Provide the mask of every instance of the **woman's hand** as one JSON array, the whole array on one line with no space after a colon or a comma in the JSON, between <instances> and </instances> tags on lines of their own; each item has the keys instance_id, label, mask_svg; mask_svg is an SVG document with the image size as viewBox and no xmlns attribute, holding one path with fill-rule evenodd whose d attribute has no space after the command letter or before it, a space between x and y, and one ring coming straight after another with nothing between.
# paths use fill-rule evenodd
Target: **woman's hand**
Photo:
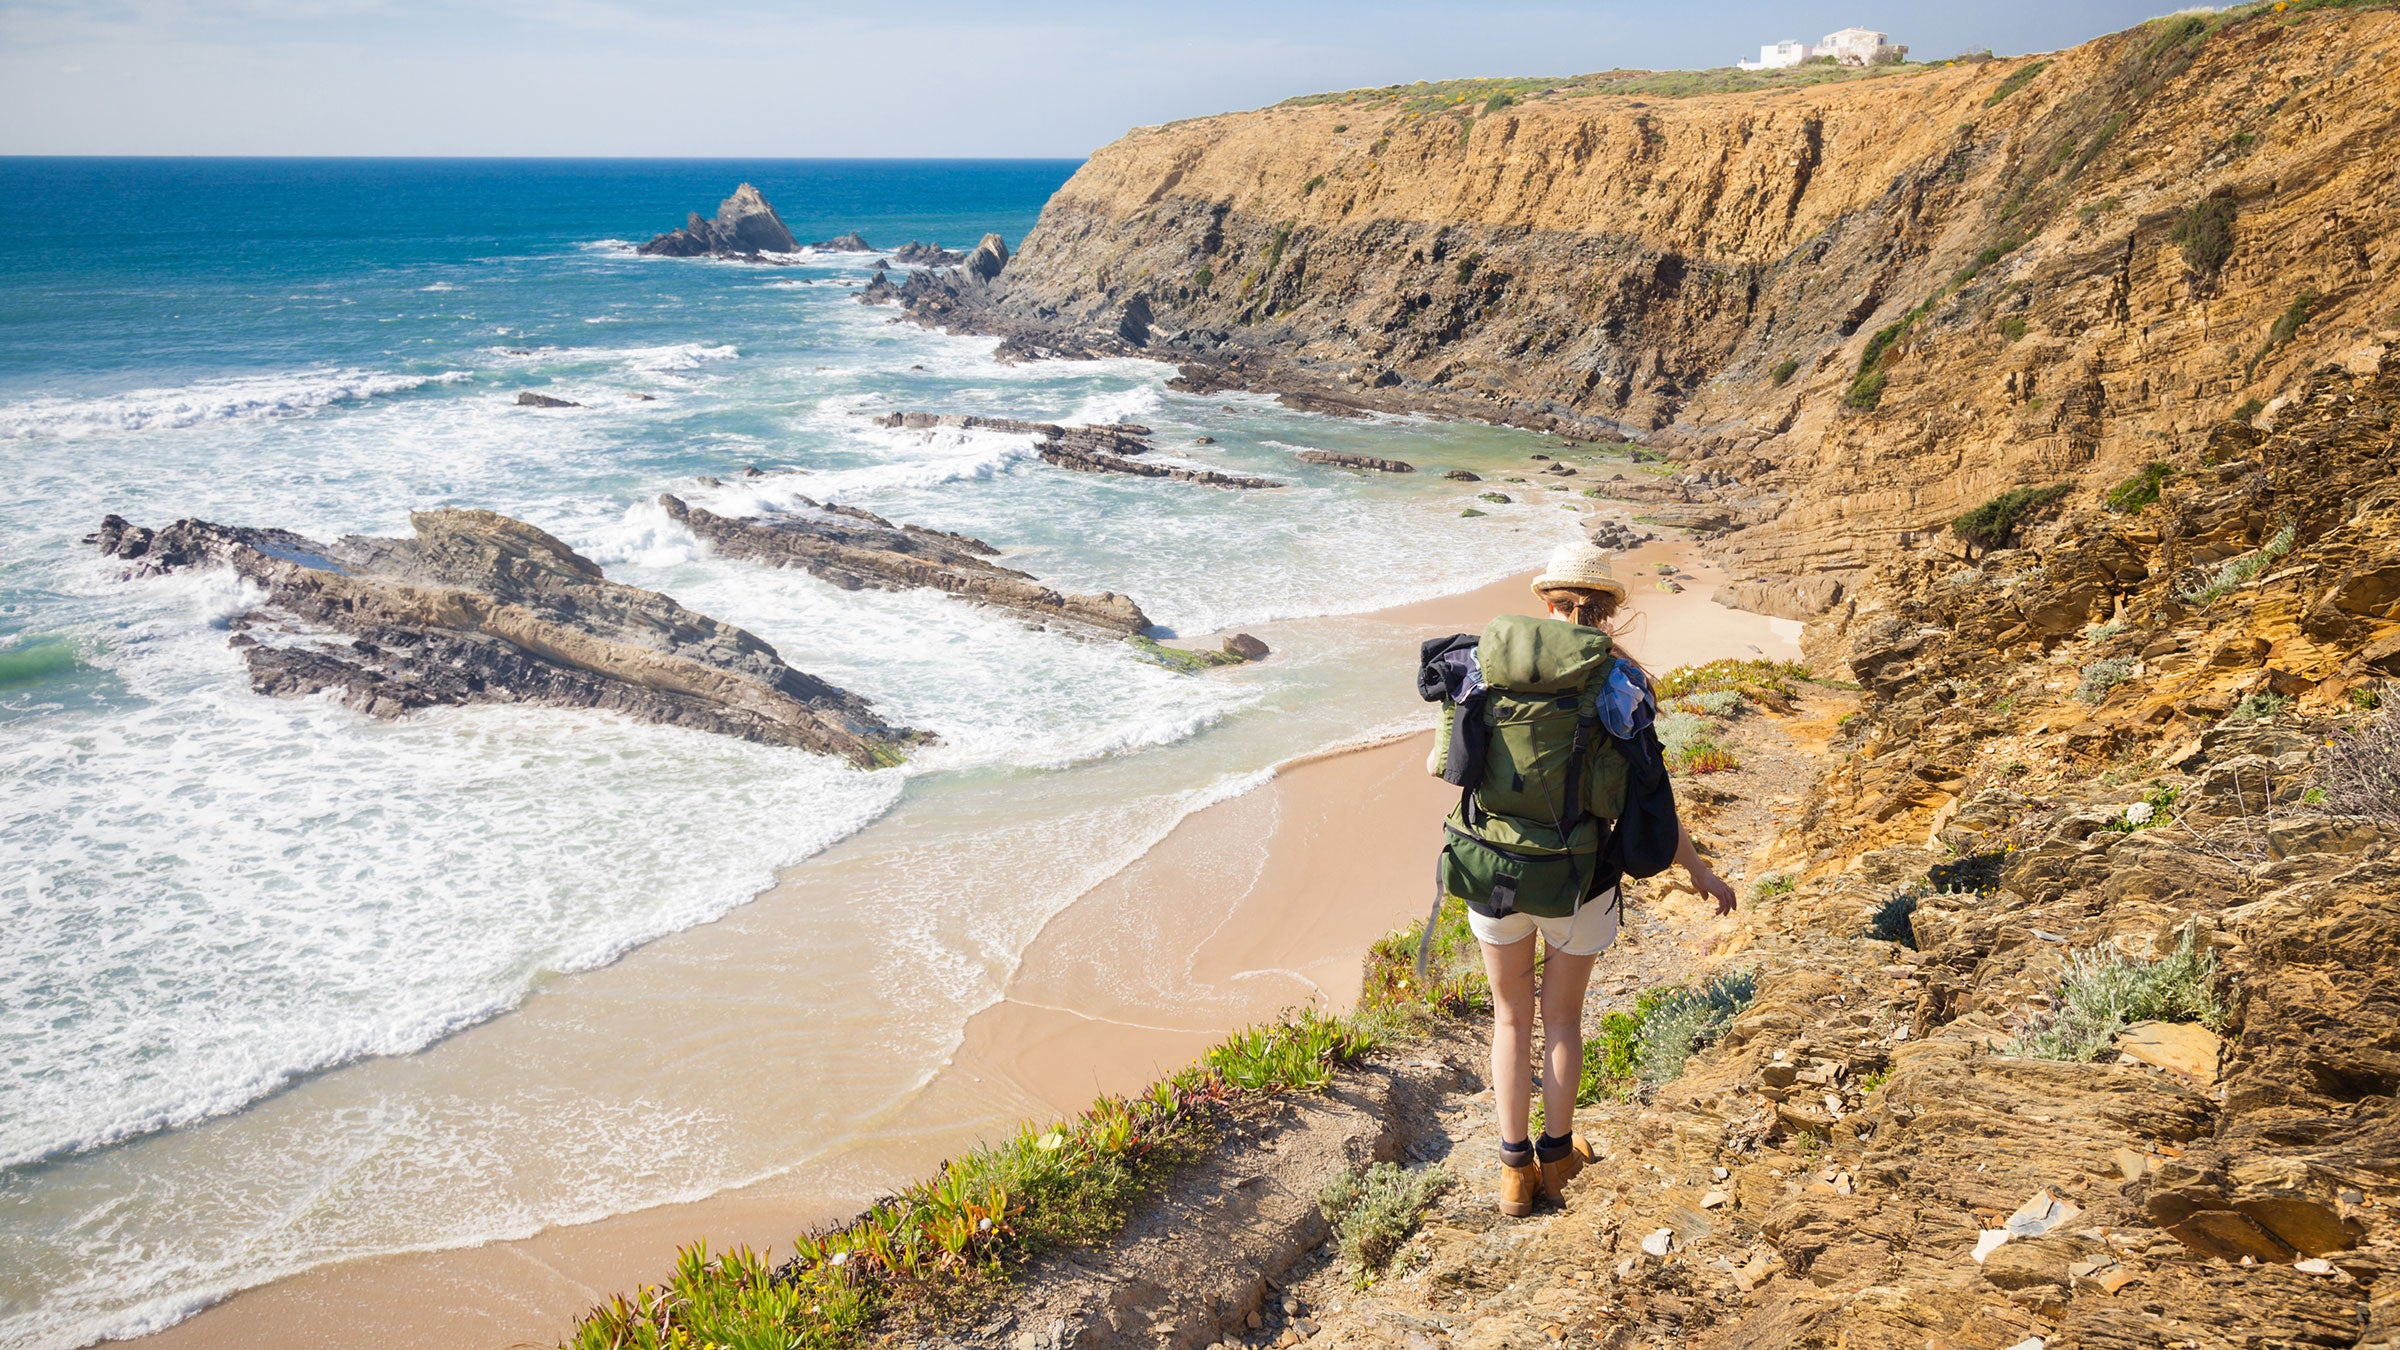
<instances>
[{"instance_id":1,"label":"woman's hand","mask_svg":"<svg viewBox=\"0 0 2400 1350\"><path fill-rule=\"evenodd\" d=\"M1703 859L1686 828L1679 824L1679 841L1674 863L1684 868L1695 891L1716 901L1718 916L1731 914L1737 905L1734 889L1714 872L1713 868Z\"/></svg>"},{"instance_id":2,"label":"woman's hand","mask_svg":"<svg viewBox=\"0 0 2400 1350\"><path fill-rule=\"evenodd\" d=\"M1704 863L1686 868L1695 891L1717 901L1717 915L1722 916L1730 914L1736 909L1737 900L1734 888Z\"/></svg>"}]
</instances>

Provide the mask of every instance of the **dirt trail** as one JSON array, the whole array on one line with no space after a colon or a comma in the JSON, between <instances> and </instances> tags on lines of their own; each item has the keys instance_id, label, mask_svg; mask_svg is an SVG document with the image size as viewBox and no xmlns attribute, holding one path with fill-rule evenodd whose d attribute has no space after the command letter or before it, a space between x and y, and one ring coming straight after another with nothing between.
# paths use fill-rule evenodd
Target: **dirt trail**
<instances>
[{"instance_id":1,"label":"dirt trail","mask_svg":"<svg viewBox=\"0 0 2400 1350\"><path fill-rule=\"evenodd\" d=\"M1051 1259L1038 1265L1011 1304L963 1339L966 1344L1028 1350L1056 1347L1167 1346L1408 1343L1408 1336L1445 1338L1506 1311L1506 1285L1461 1302L1458 1271L1494 1266L1496 1255L1539 1245L1566 1214L1543 1212L1528 1220L1505 1220L1496 1211L1498 1138L1488 1089L1486 1022L1476 1019L1372 1059L1323 1097L1295 1093L1250 1108L1216 1157L1179 1175L1108 1250ZM1800 796L1820 768L1824 733L1854 699L1813 685L1792 717L1753 712L1734 719L1727 737L1742 767L1679 785L1698 840L1728 876L1755 880L1795 819ZM1413 1249L1417 1270L1363 1295L1351 1291L1314 1202L1317 1192L1344 1168L1393 1160L1444 1163L1458 1180L1428 1215ZM1625 935L1597 964L1585 1013L1587 1027L1654 987L1687 982L1744 944L1745 917L1720 918L1675 875L1629 884ZM1623 1109L1593 1108L1579 1114L1579 1125L1605 1147L1627 1134Z\"/></svg>"}]
</instances>

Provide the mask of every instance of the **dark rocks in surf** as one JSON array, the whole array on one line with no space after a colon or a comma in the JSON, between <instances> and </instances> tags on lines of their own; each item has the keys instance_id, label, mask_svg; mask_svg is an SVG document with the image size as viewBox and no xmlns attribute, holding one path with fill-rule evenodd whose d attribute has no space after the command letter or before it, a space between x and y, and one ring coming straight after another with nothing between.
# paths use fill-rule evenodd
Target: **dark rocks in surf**
<instances>
[{"instance_id":1,"label":"dark rocks in surf","mask_svg":"<svg viewBox=\"0 0 2400 1350\"><path fill-rule=\"evenodd\" d=\"M549 409L578 408L584 406L576 402L528 391L519 392L514 401L516 406Z\"/></svg>"},{"instance_id":2,"label":"dark rocks in surf","mask_svg":"<svg viewBox=\"0 0 2400 1350\"><path fill-rule=\"evenodd\" d=\"M1446 480L1465 482L1477 482L1482 481L1480 476L1470 471L1462 469L1451 469L1443 475Z\"/></svg>"},{"instance_id":3,"label":"dark rocks in surf","mask_svg":"<svg viewBox=\"0 0 2400 1350\"><path fill-rule=\"evenodd\" d=\"M185 518L155 532L110 515L87 541L132 565L129 575L151 575L198 567L227 567L266 591L264 604L233 621L254 690L287 698L324 693L373 716L392 718L436 704L518 703L607 710L644 720L834 755L863 767L897 763L904 749L932 737L887 724L859 697L787 665L768 644L746 631L685 608L665 595L606 580L599 567L534 526L483 510L445 509L411 513L414 538L345 537L329 545L284 530L238 527Z\"/></svg>"},{"instance_id":4,"label":"dark rocks in surf","mask_svg":"<svg viewBox=\"0 0 2400 1350\"><path fill-rule=\"evenodd\" d=\"M758 517L725 517L669 495L658 498L669 515L724 555L806 571L845 589L931 589L1048 621L1084 627L1121 637L1140 633L1152 626L1135 601L1118 593L1065 594L1022 572L990 561L999 551L970 536L893 523L867 510L800 499L802 509Z\"/></svg>"},{"instance_id":5,"label":"dark rocks in surf","mask_svg":"<svg viewBox=\"0 0 2400 1350\"><path fill-rule=\"evenodd\" d=\"M967 254L912 240L888 255L891 261L902 266L935 268L957 266L969 260Z\"/></svg>"},{"instance_id":6,"label":"dark rocks in surf","mask_svg":"<svg viewBox=\"0 0 2400 1350\"><path fill-rule=\"evenodd\" d=\"M683 229L654 237L637 249L642 254L675 257L707 256L757 262L763 253L796 253L800 247L772 207L755 187L745 182L721 203L713 220L691 212Z\"/></svg>"},{"instance_id":7,"label":"dark rocks in surf","mask_svg":"<svg viewBox=\"0 0 2400 1350\"><path fill-rule=\"evenodd\" d=\"M896 413L874 418L876 425L905 429L979 429L1038 436L1036 451L1047 464L1082 472L1113 473L1190 482L1215 487L1249 490L1279 488L1283 484L1259 477L1226 474L1197 467L1141 462L1133 458L1151 452L1150 427L1127 423L1077 426L952 414Z\"/></svg>"},{"instance_id":8,"label":"dark rocks in surf","mask_svg":"<svg viewBox=\"0 0 2400 1350\"><path fill-rule=\"evenodd\" d=\"M878 251L855 230L830 240L820 241L809 246L814 250L823 252L872 253Z\"/></svg>"},{"instance_id":9,"label":"dark rocks in surf","mask_svg":"<svg viewBox=\"0 0 2400 1350\"><path fill-rule=\"evenodd\" d=\"M1297 458L1308 463L1384 473L1415 473L1414 466L1406 462L1357 454L1312 450L1302 450L1297 453Z\"/></svg>"}]
</instances>

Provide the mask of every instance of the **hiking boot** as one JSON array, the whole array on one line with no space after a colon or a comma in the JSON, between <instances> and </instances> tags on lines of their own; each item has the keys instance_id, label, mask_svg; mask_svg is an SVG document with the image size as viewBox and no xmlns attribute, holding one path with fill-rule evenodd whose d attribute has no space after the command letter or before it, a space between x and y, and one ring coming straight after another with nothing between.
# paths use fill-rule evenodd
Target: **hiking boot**
<instances>
[{"instance_id":1,"label":"hiking boot","mask_svg":"<svg viewBox=\"0 0 2400 1350\"><path fill-rule=\"evenodd\" d=\"M1542 1189L1542 1170L1538 1164L1529 1161L1522 1165L1502 1164L1499 1209L1505 1216L1524 1217L1532 1213L1536 1199Z\"/></svg>"},{"instance_id":2,"label":"hiking boot","mask_svg":"<svg viewBox=\"0 0 2400 1350\"><path fill-rule=\"evenodd\" d=\"M1589 1146L1579 1133L1571 1136L1568 1147L1556 1158L1538 1162L1541 1192L1552 1200L1563 1203L1563 1188L1594 1158Z\"/></svg>"}]
</instances>

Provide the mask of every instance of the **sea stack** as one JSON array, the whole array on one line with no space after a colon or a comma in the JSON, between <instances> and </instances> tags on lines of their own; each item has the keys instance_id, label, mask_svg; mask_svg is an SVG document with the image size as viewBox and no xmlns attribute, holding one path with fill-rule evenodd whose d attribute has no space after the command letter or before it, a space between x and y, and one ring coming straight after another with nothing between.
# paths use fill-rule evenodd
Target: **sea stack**
<instances>
[{"instance_id":1,"label":"sea stack","mask_svg":"<svg viewBox=\"0 0 2400 1350\"><path fill-rule=\"evenodd\" d=\"M795 253L801 248L770 204L752 184L742 183L721 203L713 220L691 213L684 228L656 236L637 249L642 254L675 257L709 256L757 262L763 253Z\"/></svg>"}]
</instances>

